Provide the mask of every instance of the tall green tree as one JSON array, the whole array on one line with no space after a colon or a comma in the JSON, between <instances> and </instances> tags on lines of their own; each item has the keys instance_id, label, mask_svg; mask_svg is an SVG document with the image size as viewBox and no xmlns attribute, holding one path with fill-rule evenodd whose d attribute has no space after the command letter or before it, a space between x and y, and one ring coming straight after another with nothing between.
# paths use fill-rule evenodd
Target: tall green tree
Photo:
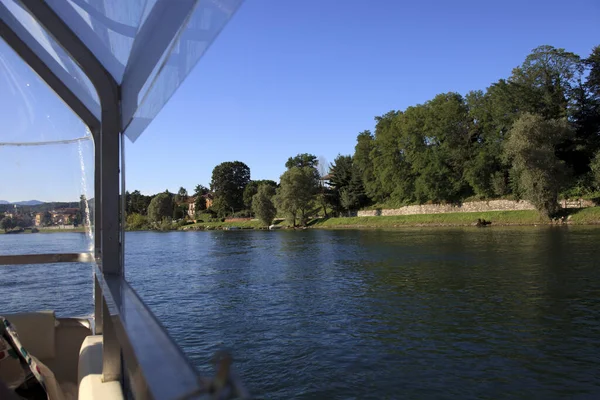
<instances>
[{"instance_id":1,"label":"tall green tree","mask_svg":"<svg viewBox=\"0 0 600 400\"><path fill-rule=\"evenodd\" d=\"M556 146L567 138L572 135L572 131L565 119L546 120L542 116L525 113L513 125L505 148L507 156L513 165L512 173L520 191L543 215L551 216L559 210L558 195L568 173L565 163L555 155Z\"/></svg>"},{"instance_id":2,"label":"tall green tree","mask_svg":"<svg viewBox=\"0 0 600 400\"><path fill-rule=\"evenodd\" d=\"M267 184L263 184L258 187L257 193L252 197L252 210L258 219L267 226L271 225L276 215L277 211L275 206L272 201L272 199L276 192L275 188L271 185Z\"/></svg>"},{"instance_id":3,"label":"tall green tree","mask_svg":"<svg viewBox=\"0 0 600 400\"><path fill-rule=\"evenodd\" d=\"M277 183L271 180L252 180L245 187L243 195L244 205L246 209L251 209L254 195L258 193L258 188L262 185L267 185L272 187L274 191L277 187Z\"/></svg>"},{"instance_id":4,"label":"tall green tree","mask_svg":"<svg viewBox=\"0 0 600 400\"><path fill-rule=\"evenodd\" d=\"M528 55L522 65L514 69L509 80L515 87L516 93L515 100L522 111L538 114L548 119L564 118L568 116L567 111L571 94L581 75L581 60L579 56L564 49L544 45L536 48Z\"/></svg>"},{"instance_id":5,"label":"tall green tree","mask_svg":"<svg viewBox=\"0 0 600 400\"><path fill-rule=\"evenodd\" d=\"M12 229L16 226L16 224L13 218L9 217L4 217L0 222L0 227L6 232L7 232Z\"/></svg>"},{"instance_id":6,"label":"tall green tree","mask_svg":"<svg viewBox=\"0 0 600 400\"><path fill-rule=\"evenodd\" d=\"M238 161L232 162L225 162L218 165L213 169L211 184L211 188L215 196L215 201L212 207L216 211L223 216L228 214L231 209L238 211L244 209L244 202L243 195L245 187L250 181L250 168L242 162Z\"/></svg>"},{"instance_id":7,"label":"tall green tree","mask_svg":"<svg viewBox=\"0 0 600 400\"><path fill-rule=\"evenodd\" d=\"M317 168L319 164L318 158L314 155L306 153L303 153L289 158L285 165L288 170L294 167L304 168L305 167Z\"/></svg>"},{"instance_id":8,"label":"tall green tree","mask_svg":"<svg viewBox=\"0 0 600 400\"><path fill-rule=\"evenodd\" d=\"M210 190L204 186L200 184L199 184L195 186L194 193L195 201L194 199L195 210L197 214L199 212L207 209L206 204L207 206L206 198L205 196L209 194Z\"/></svg>"},{"instance_id":9,"label":"tall green tree","mask_svg":"<svg viewBox=\"0 0 600 400\"><path fill-rule=\"evenodd\" d=\"M357 167L364 185L366 193L372 201L382 201L384 197L378 183L375 178L374 168L372 154L375 148L375 139L370 130L366 130L359 133L357 137L357 143L355 147L355 152L353 158L353 162Z\"/></svg>"},{"instance_id":10,"label":"tall green tree","mask_svg":"<svg viewBox=\"0 0 600 400\"><path fill-rule=\"evenodd\" d=\"M174 197L174 202L177 204L184 202L186 202L189 196L188 197L188 193L186 189L182 187L181 186L177 193Z\"/></svg>"},{"instance_id":11,"label":"tall green tree","mask_svg":"<svg viewBox=\"0 0 600 400\"><path fill-rule=\"evenodd\" d=\"M42 225L46 227L52 225L53 223L52 216L50 212L49 211L45 211L42 215L41 222Z\"/></svg>"},{"instance_id":12,"label":"tall green tree","mask_svg":"<svg viewBox=\"0 0 600 400\"><path fill-rule=\"evenodd\" d=\"M338 155L332 164L330 172L330 179L331 191L328 197L328 201L336 213L340 213L344 208L341 201L341 196L342 190L346 190L349 186L352 179L353 167L353 163L352 156L348 155Z\"/></svg>"},{"instance_id":13,"label":"tall green tree","mask_svg":"<svg viewBox=\"0 0 600 400\"><path fill-rule=\"evenodd\" d=\"M150 221L156 223L161 222L164 218L168 218L172 217L173 211L173 204L172 197L167 193L160 193L153 198L150 203L148 209L148 217Z\"/></svg>"},{"instance_id":14,"label":"tall green tree","mask_svg":"<svg viewBox=\"0 0 600 400\"><path fill-rule=\"evenodd\" d=\"M280 184L275 197L275 204L279 212L286 215L295 227L298 220L301 225L307 224L308 214L312 207L312 201L318 187L318 178L315 176L313 167L307 166L305 167L293 167L284 172L280 179Z\"/></svg>"}]
</instances>

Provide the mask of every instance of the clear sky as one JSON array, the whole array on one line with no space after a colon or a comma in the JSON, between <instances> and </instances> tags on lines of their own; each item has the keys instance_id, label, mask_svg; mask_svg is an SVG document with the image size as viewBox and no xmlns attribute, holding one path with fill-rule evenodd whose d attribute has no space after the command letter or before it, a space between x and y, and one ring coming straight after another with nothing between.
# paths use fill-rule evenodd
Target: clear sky
<instances>
[{"instance_id":1,"label":"clear sky","mask_svg":"<svg viewBox=\"0 0 600 400\"><path fill-rule=\"evenodd\" d=\"M208 187L213 166L225 161L243 160L251 169L252 179L278 179L289 156L306 152L325 157L331 162L338 153L351 154L359 131L374 128L374 116L429 100L438 93L454 91L464 94L470 90L484 89L499 78L506 78L534 47L547 44L587 56L593 46L600 44L600 2L593 0L480 1L310 0L303 1L247 0L162 111L138 140L127 145L127 185L129 190L139 189L146 194L186 187L190 193L198 182ZM78 152L61 150L78 169L67 174L70 178L40 192L36 185L19 185L3 167L0 173L0 200L64 200L72 198L73 188L80 189ZM0 105L7 103L6 95L0 79ZM77 122L64 117L64 126L76 126ZM25 168L46 166L28 162ZM77 126L78 136L84 136L83 128ZM0 149L0 159L10 149ZM19 149L18 154L24 156L29 152ZM0 51L5 56L5 44Z\"/></svg>"}]
</instances>

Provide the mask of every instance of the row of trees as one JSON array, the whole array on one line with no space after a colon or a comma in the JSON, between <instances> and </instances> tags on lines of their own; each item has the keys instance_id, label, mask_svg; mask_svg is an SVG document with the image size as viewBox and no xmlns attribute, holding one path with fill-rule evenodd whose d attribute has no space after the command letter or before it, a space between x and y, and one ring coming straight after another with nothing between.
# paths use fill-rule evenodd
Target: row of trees
<instances>
[{"instance_id":1,"label":"row of trees","mask_svg":"<svg viewBox=\"0 0 600 400\"><path fill-rule=\"evenodd\" d=\"M499 80L484 91L472 91L463 96L457 93L444 93L423 104L410 107L403 111L391 111L377 118L375 132L366 131L359 133L353 157L335 160L343 163L346 179L340 186L345 188L342 194L345 204L355 207L371 202L400 206L413 203L438 202L458 202L474 197L482 199L509 196L528 199L542 212L549 215L557 211L557 199L561 192L566 196L583 196L599 189L600 150L600 46L595 47L587 60L575 54L549 46L542 46L533 50L509 78Z\"/></svg>"},{"instance_id":2,"label":"row of trees","mask_svg":"<svg viewBox=\"0 0 600 400\"><path fill-rule=\"evenodd\" d=\"M199 184L195 191L197 212L205 209L204 196L209 192L215 197L210 210L219 217L254 214L269 224L276 215L285 216L295 223L305 224L310 216L317 213L338 215L370 205L400 206L409 204L461 202L470 199L486 199L504 197L530 200L545 216L557 212L559 195L574 197L591 195L600 188L600 45L594 48L590 56L584 59L573 53L547 45L533 50L508 78L494 83L484 91L476 90L463 95L456 93L443 93L424 103L400 111L394 110L376 118L375 132L363 131L358 135L354 155L339 155L330 166L310 153L289 157L279 183L272 181L252 181L249 167L241 161L225 162L213 168L210 190ZM141 214L145 208L152 220L178 214L177 205L188 196L183 187L176 196L166 193L151 198L136 191L131 194L131 210ZM319 179L328 173L329 187Z\"/></svg>"}]
</instances>

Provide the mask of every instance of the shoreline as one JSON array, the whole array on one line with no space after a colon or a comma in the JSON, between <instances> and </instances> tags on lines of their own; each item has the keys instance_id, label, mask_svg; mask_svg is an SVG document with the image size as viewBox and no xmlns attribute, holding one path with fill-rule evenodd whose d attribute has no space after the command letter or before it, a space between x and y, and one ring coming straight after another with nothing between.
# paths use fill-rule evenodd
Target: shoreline
<instances>
[{"instance_id":1,"label":"shoreline","mask_svg":"<svg viewBox=\"0 0 600 400\"><path fill-rule=\"evenodd\" d=\"M487 221L489 225L478 227L542 226L563 226L600 225L600 207L590 207L588 208L564 210L560 217L553 220L544 219L535 211L528 210L522 211L498 211L463 213L422 214L389 216L347 217L325 218L318 218L310 220L306 227L289 227L284 220L274 221L279 230L334 229L379 229L426 228L477 227L479 219ZM258 219L238 222L201 222L187 225L166 231L187 231L228 230L232 228L236 230L268 230ZM85 229L78 228L76 229L40 229L39 233L86 233ZM126 230L130 232L158 232L160 230L142 229L140 230ZM8 234L31 234L31 231L7 233Z\"/></svg>"}]
</instances>

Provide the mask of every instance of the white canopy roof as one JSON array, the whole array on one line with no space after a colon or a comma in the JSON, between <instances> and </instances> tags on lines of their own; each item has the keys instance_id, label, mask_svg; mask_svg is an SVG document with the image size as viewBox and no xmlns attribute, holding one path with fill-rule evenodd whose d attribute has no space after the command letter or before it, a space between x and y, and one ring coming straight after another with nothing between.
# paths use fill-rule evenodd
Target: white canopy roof
<instances>
[{"instance_id":1,"label":"white canopy roof","mask_svg":"<svg viewBox=\"0 0 600 400\"><path fill-rule=\"evenodd\" d=\"M130 140L135 141L163 107L244 0L45 0L45 2L91 52L120 87L122 122L122 129ZM83 69L48 31L45 24L34 16L33 8L39 7L41 0L0 0L0 19L41 61L68 89L96 119L101 120L101 107L98 95L88 76L89 72ZM81 110L66 101L73 110L81 116ZM7 30L0 29L0 33L6 41Z\"/></svg>"}]
</instances>

